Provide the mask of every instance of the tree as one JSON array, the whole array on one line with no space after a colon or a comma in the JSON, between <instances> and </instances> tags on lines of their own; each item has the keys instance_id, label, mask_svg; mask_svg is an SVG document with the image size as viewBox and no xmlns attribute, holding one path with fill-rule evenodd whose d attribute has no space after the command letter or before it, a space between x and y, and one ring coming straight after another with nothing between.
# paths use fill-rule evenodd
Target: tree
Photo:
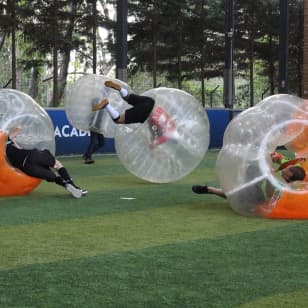
<instances>
[{"instance_id":1,"label":"tree","mask_svg":"<svg viewBox=\"0 0 308 308\"><path fill-rule=\"evenodd\" d=\"M290 18L289 27L289 64L288 68L289 72L289 89L290 93L293 93L300 97L304 96L303 95L302 91L303 89L303 60L304 40L304 36L303 32L304 26L304 12L303 1L295 0L289 0L289 14Z\"/></svg>"},{"instance_id":2,"label":"tree","mask_svg":"<svg viewBox=\"0 0 308 308\"><path fill-rule=\"evenodd\" d=\"M38 51L47 58L51 55L51 62L53 66L53 93L51 101L47 104L50 106L58 106L63 95L65 87L70 59L71 51L85 45L85 39L77 34L78 32L76 25L83 15L82 9L88 8L87 3L81 0L76 1L70 0L54 0L50 3L39 0L31 4L26 4L33 6L33 17L28 19L25 23L25 35L28 41L33 43L31 52Z\"/></svg>"}]
</instances>

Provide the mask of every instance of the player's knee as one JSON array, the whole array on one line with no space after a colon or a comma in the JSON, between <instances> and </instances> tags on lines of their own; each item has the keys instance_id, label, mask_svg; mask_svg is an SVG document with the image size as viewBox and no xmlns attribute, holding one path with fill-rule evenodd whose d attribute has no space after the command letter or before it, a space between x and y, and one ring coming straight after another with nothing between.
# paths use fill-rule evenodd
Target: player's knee
<instances>
[{"instance_id":1,"label":"player's knee","mask_svg":"<svg viewBox=\"0 0 308 308\"><path fill-rule=\"evenodd\" d=\"M120 114L117 118L113 119L114 122L118 124L123 124L127 123L125 121L125 113L121 113L123 114Z\"/></svg>"},{"instance_id":2,"label":"player's knee","mask_svg":"<svg viewBox=\"0 0 308 308\"><path fill-rule=\"evenodd\" d=\"M60 161L56 160L55 159L55 163L54 168L58 170L59 169L63 167L63 165Z\"/></svg>"},{"instance_id":3,"label":"player's knee","mask_svg":"<svg viewBox=\"0 0 308 308\"><path fill-rule=\"evenodd\" d=\"M113 119L114 122L116 123L120 123L119 120L120 120L120 116L118 116L118 117Z\"/></svg>"}]
</instances>

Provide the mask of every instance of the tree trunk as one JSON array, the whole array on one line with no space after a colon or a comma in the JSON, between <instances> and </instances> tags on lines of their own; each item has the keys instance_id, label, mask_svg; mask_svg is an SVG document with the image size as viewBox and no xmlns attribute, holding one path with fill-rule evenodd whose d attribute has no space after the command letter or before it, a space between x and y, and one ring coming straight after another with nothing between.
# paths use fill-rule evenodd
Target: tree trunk
<instances>
[{"instance_id":1,"label":"tree trunk","mask_svg":"<svg viewBox=\"0 0 308 308\"><path fill-rule=\"evenodd\" d=\"M7 34L8 33L4 32L0 34L2 35L2 36L0 40L0 51L1 51L4 45Z\"/></svg>"},{"instance_id":2,"label":"tree trunk","mask_svg":"<svg viewBox=\"0 0 308 308\"><path fill-rule=\"evenodd\" d=\"M269 46L270 53L269 60L269 76L270 94L273 95L274 95L275 91L275 67L274 60L272 52L273 48L273 40L272 35L270 35Z\"/></svg>"},{"instance_id":3,"label":"tree trunk","mask_svg":"<svg viewBox=\"0 0 308 308\"><path fill-rule=\"evenodd\" d=\"M16 89L17 78L15 77L17 76L16 71L16 4L15 0L10 0L9 2L9 6L11 17L11 41L12 45L11 57L12 82L12 88L15 89Z\"/></svg>"},{"instance_id":4,"label":"tree trunk","mask_svg":"<svg viewBox=\"0 0 308 308\"><path fill-rule=\"evenodd\" d=\"M298 83L298 91L297 95L300 97L302 97L303 93L302 92L303 87L302 83L303 85L303 81L302 74L303 76L302 69L303 65L302 60L302 58L300 54L298 54L297 59L298 57L297 62L297 67Z\"/></svg>"},{"instance_id":5,"label":"tree trunk","mask_svg":"<svg viewBox=\"0 0 308 308\"><path fill-rule=\"evenodd\" d=\"M53 12L54 14L52 20L52 49L53 69L53 93L51 101L52 102L48 102L48 106L54 107L58 106L59 103L58 98L58 48L57 35L58 31L57 22L57 17L58 5L57 0L54 0L53 5Z\"/></svg>"},{"instance_id":6,"label":"tree trunk","mask_svg":"<svg viewBox=\"0 0 308 308\"><path fill-rule=\"evenodd\" d=\"M254 41L253 37L250 37L250 42L249 61L249 70L250 88L250 105L251 107L254 106Z\"/></svg>"},{"instance_id":7,"label":"tree trunk","mask_svg":"<svg viewBox=\"0 0 308 308\"><path fill-rule=\"evenodd\" d=\"M178 71L177 69L178 88L181 89L182 87L182 52L183 46L182 42L183 38L183 17L181 9L181 7L179 7L178 15L178 19L177 34L178 32L177 39L178 40L177 47L177 65Z\"/></svg>"},{"instance_id":8,"label":"tree trunk","mask_svg":"<svg viewBox=\"0 0 308 308\"><path fill-rule=\"evenodd\" d=\"M153 87L156 88L157 86L157 40L156 33L153 33L153 40L152 44L153 48L153 80Z\"/></svg>"},{"instance_id":9,"label":"tree trunk","mask_svg":"<svg viewBox=\"0 0 308 308\"><path fill-rule=\"evenodd\" d=\"M37 67L33 67L32 70L30 82L28 89L28 93L31 97L35 99L38 95L39 87L38 88L39 80L39 75L40 75Z\"/></svg>"},{"instance_id":10,"label":"tree trunk","mask_svg":"<svg viewBox=\"0 0 308 308\"><path fill-rule=\"evenodd\" d=\"M200 50L201 58L200 62L201 70L201 94L202 106L205 107L205 91L206 93L205 84L205 68L204 70L205 62L205 51L206 37L205 39L203 35L201 37ZM203 33L205 28L204 19L202 19L201 22L201 33ZM200 12L204 13L204 0L201 2Z\"/></svg>"},{"instance_id":11,"label":"tree trunk","mask_svg":"<svg viewBox=\"0 0 308 308\"><path fill-rule=\"evenodd\" d=\"M300 97L302 97L303 93L303 53L306 52L302 49L304 49L304 44L303 39L300 39L298 43L299 44L297 54L296 52L297 58L297 70L298 82L298 86L297 95ZM298 31L298 33L303 33L304 25L304 18L299 18ZM306 23L308 24L308 22L306 19Z\"/></svg>"},{"instance_id":12,"label":"tree trunk","mask_svg":"<svg viewBox=\"0 0 308 308\"><path fill-rule=\"evenodd\" d=\"M71 48L67 47L61 55L61 58L59 70L57 86L57 100L56 98L57 105L53 106L57 106L59 105L64 94L67 78L68 73L68 69L70 61ZM73 39L72 38L74 27L75 20L78 7L78 4L75 2L72 3L71 15L67 29L68 29L65 36L65 40L69 42Z\"/></svg>"},{"instance_id":13,"label":"tree trunk","mask_svg":"<svg viewBox=\"0 0 308 308\"><path fill-rule=\"evenodd\" d=\"M153 87L156 88L157 86L157 2L154 0L153 7L153 11L152 30L152 39L153 57L153 74L152 72L153 78Z\"/></svg>"},{"instance_id":14,"label":"tree trunk","mask_svg":"<svg viewBox=\"0 0 308 308\"><path fill-rule=\"evenodd\" d=\"M93 48L93 74L96 74L97 64L97 7L96 9L97 0L93 0L92 6L93 24L92 42Z\"/></svg>"},{"instance_id":15,"label":"tree trunk","mask_svg":"<svg viewBox=\"0 0 308 308\"><path fill-rule=\"evenodd\" d=\"M61 54L61 58L59 70L58 81L58 89L57 106L59 105L64 94L64 92L66 85L68 70L69 65L70 61L70 51L68 52L66 51L65 53Z\"/></svg>"},{"instance_id":16,"label":"tree trunk","mask_svg":"<svg viewBox=\"0 0 308 308\"><path fill-rule=\"evenodd\" d=\"M205 79L204 62L204 58L202 53L201 64L200 62L201 66L201 92L202 106L205 107Z\"/></svg>"}]
</instances>

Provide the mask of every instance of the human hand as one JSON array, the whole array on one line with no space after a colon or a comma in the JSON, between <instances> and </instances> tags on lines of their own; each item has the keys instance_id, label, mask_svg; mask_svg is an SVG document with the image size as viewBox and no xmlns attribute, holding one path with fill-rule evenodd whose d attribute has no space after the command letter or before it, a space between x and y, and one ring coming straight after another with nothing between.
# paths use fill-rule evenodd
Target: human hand
<instances>
[{"instance_id":1,"label":"human hand","mask_svg":"<svg viewBox=\"0 0 308 308\"><path fill-rule=\"evenodd\" d=\"M272 162L277 163L281 163L281 161L284 157L283 155L277 152L273 152L272 154L271 152L271 156Z\"/></svg>"}]
</instances>

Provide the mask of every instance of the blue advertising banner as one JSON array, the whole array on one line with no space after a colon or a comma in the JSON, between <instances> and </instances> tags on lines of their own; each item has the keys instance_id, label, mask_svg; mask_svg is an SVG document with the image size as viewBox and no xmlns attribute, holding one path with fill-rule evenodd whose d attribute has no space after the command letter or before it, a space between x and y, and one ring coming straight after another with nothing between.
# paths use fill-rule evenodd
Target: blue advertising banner
<instances>
[{"instance_id":1,"label":"blue advertising banner","mask_svg":"<svg viewBox=\"0 0 308 308\"><path fill-rule=\"evenodd\" d=\"M223 143L223 139L225 131L230 121L239 114L242 110L232 109L206 109L210 124L210 143L209 148L221 148Z\"/></svg>"},{"instance_id":2,"label":"blue advertising banner","mask_svg":"<svg viewBox=\"0 0 308 308\"><path fill-rule=\"evenodd\" d=\"M74 128L69 122L66 116L64 109L57 108L51 109L46 109L46 111L49 115L53 123L55 132L56 152L56 156L63 155L81 155L85 152L90 141L90 133L79 129ZM98 153L115 153L114 140L110 138L105 138L105 143L103 147L96 152Z\"/></svg>"},{"instance_id":3,"label":"blue advertising banner","mask_svg":"<svg viewBox=\"0 0 308 308\"><path fill-rule=\"evenodd\" d=\"M69 122L64 109L56 108L46 109L54 125L55 133L56 151L56 155L82 155L86 150L89 143L90 133L85 131L74 128ZM215 109L206 109L210 124L210 143L209 148L220 148L222 145L224 133L227 126L231 119L239 113L239 110ZM114 139L110 138L105 138L105 144L102 148L98 150L98 153L115 153Z\"/></svg>"},{"instance_id":4,"label":"blue advertising banner","mask_svg":"<svg viewBox=\"0 0 308 308\"><path fill-rule=\"evenodd\" d=\"M226 110L222 109L206 109L210 124L210 141L209 148L220 148L222 145L224 132L229 122L229 114Z\"/></svg>"}]
</instances>

